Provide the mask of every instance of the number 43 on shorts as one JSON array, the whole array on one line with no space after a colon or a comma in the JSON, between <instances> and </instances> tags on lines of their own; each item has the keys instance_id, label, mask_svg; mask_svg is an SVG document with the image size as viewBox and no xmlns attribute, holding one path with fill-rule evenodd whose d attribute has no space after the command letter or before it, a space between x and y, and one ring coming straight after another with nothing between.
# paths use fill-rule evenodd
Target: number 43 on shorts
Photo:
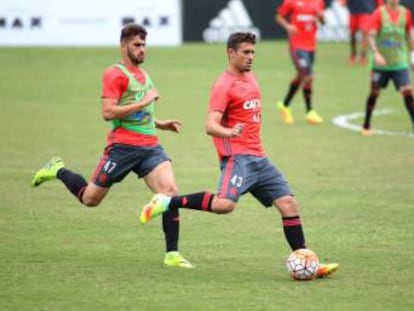
<instances>
[{"instance_id":1,"label":"number 43 on shorts","mask_svg":"<svg viewBox=\"0 0 414 311\"><path fill-rule=\"evenodd\" d=\"M243 181L243 177L236 175L234 175L231 179L231 184L236 187L240 187L242 185Z\"/></svg>"}]
</instances>

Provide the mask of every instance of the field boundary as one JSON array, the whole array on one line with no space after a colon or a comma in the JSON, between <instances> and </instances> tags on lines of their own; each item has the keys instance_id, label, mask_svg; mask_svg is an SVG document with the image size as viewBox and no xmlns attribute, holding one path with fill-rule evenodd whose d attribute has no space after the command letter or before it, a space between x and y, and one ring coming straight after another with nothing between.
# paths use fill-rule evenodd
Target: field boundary
<instances>
[{"instance_id":1,"label":"field boundary","mask_svg":"<svg viewBox=\"0 0 414 311\"><path fill-rule=\"evenodd\" d=\"M338 127L353 131L360 132L361 130L361 125L357 125L350 122L350 121L363 118L365 113L363 112L355 112L343 115L339 115L332 119L332 122ZM381 129L373 129L374 135L393 136L402 136L412 138L414 138L414 134L412 133L397 131L392 131ZM385 109L374 111L373 116L380 116L387 115L393 113L393 109Z\"/></svg>"}]
</instances>

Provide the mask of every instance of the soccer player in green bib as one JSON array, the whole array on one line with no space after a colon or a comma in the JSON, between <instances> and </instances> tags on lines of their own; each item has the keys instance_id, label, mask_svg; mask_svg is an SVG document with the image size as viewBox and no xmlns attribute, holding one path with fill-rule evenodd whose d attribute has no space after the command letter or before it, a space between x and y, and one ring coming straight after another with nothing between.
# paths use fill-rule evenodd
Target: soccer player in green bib
<instances>
[{"instance_id":1,"label":"soccer player in green bib","mask_svg":"<svg viewBox=\"0 0 414 311\"><path fill-rule=\"evenodd\" d=\"M411 35L411 30L413 25L411 12L406 8L400 4L400 0L386 0L385 4L377 8L372 15L372 28L370 34L369 41L370 47L373 53L371 77L371 90L366 102L366 109L364 122L362 128L362 134L369 137L375 133L371 128L371 123L372 113L375 107L381 88L386 88L390 80L392 80L396 89L402 94L406 108L409 114L414 130L414 108L410 72L410 65L414 69L414 42Z\"/></svg>"},{"instance_id":2,"label":"soccer player in green bib","mask_svg":"<svg viewBox=\"0 0 414 311\"><path fill-rule=\"evenodd\" d=\"M178 190L172 168L171 161L162 147L156 134L156 129L179 132L182 125L179 120L157 120L154 115L154 104L159 98L159 94L149 76L139 65L144 62L147 31L144 27L136 24L127 24L121 29L120 44L122 57L120 62L106 69L103 75L102 100L102 116L104 120L112 122L112 128L107 137L107 145L103 155L94 173L88 182L80 175L66 168L62 159L58 157L53 158L37 171L32 180L32 186L36 187L46 181L60 179L72 194L85 206L92 207L99 205L113 184L122 181L131 171L144 180L146 184L152 192L157 193L161 192L167 195L177 195ZM179 215L177 210L172 210L164 215L162 222L166 243L166 254L164 260L164 265L190 268L194 266L178 252L179 224Z\"/></svg>"}]
</instances>

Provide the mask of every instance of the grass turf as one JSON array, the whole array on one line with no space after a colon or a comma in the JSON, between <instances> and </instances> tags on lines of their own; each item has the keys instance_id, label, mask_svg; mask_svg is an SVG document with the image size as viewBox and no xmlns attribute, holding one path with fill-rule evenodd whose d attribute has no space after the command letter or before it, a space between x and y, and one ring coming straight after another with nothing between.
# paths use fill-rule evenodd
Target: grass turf
<instances>
[{"instance_id":1,"label":"grass turf","mask_svg":"<svg viewBox=\"0 0 414 311\"><path fill-rule=\"evenodd\" d=\"M315 69L314 98L315 108L325 119L324 125L313 127L305 122L302 94L298 94L291 107L297 121L292 127L281 123L275 107L275 102L283 97L293 73L285 42L263 42L258 44L254 69L261 84L263 95L263 141L268 155L285 174L300 204L308 246L317 253L322 261L335 261L341 263L341 270L333 278L308 282L291 281L284 265L289 251L282 232L280 217L274 208L263 209L249 194L242 198L236 212L223 216L182 210L180 249L198 267L194 270L170 269L162 267L164 244L159 220L143 227L137 224L136 212L152 195L143 183L131 175L122 183L114 186L105 201L96 209L83 208L57 180L33 189L28 186L32 175L50 156L59 155L65 159L67 166L89 177L101 156L109 126L100 116L100 82L102 70L119 59L118 48L1 48L0 92L2 132L0 162L2 182L0 188L0 310L283 310L288 308L308 310L412 310L414 306L414 256L412 223L414 195L414 140L406 137L363 137L358 133L335 127L331 121L335 116L364 110L369 83L367 67L347 65L347 46L343 44L319 44ZM145 66L161 93L161 99L157 104L157 118L179 118L185 125L181 134L160 133L163 144L173 161L181 193L203 190L215 191L219 173L215 152L203 129L209 92L214 79L227 67L224 45L187 44L179 48L148 48ZM410 132L411 126L400 95L390 86L380 97L377 107L393 109L392 115L374 117L373 126L387 130Z\"/></svg>"}]
</instances>

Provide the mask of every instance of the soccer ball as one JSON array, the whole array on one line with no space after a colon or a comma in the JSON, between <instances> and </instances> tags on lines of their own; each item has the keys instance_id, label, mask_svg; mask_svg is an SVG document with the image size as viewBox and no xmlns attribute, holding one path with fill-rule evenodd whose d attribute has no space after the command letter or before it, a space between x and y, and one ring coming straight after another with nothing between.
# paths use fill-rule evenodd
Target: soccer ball
<instances>
[{"instance_id":1,"label":"soccer ball","mask_svg":"<svg viewBox=\"0 0 414 311\"><path fill-rule=\"evenodd\" d=\"M319 260L316 254L312 251L308 249L297 249L291 253L287 260L287 267L290 274L293 279L298 280L310 280L314 278L317 274L319 267Z\"/></svg>"}]
</instances>

